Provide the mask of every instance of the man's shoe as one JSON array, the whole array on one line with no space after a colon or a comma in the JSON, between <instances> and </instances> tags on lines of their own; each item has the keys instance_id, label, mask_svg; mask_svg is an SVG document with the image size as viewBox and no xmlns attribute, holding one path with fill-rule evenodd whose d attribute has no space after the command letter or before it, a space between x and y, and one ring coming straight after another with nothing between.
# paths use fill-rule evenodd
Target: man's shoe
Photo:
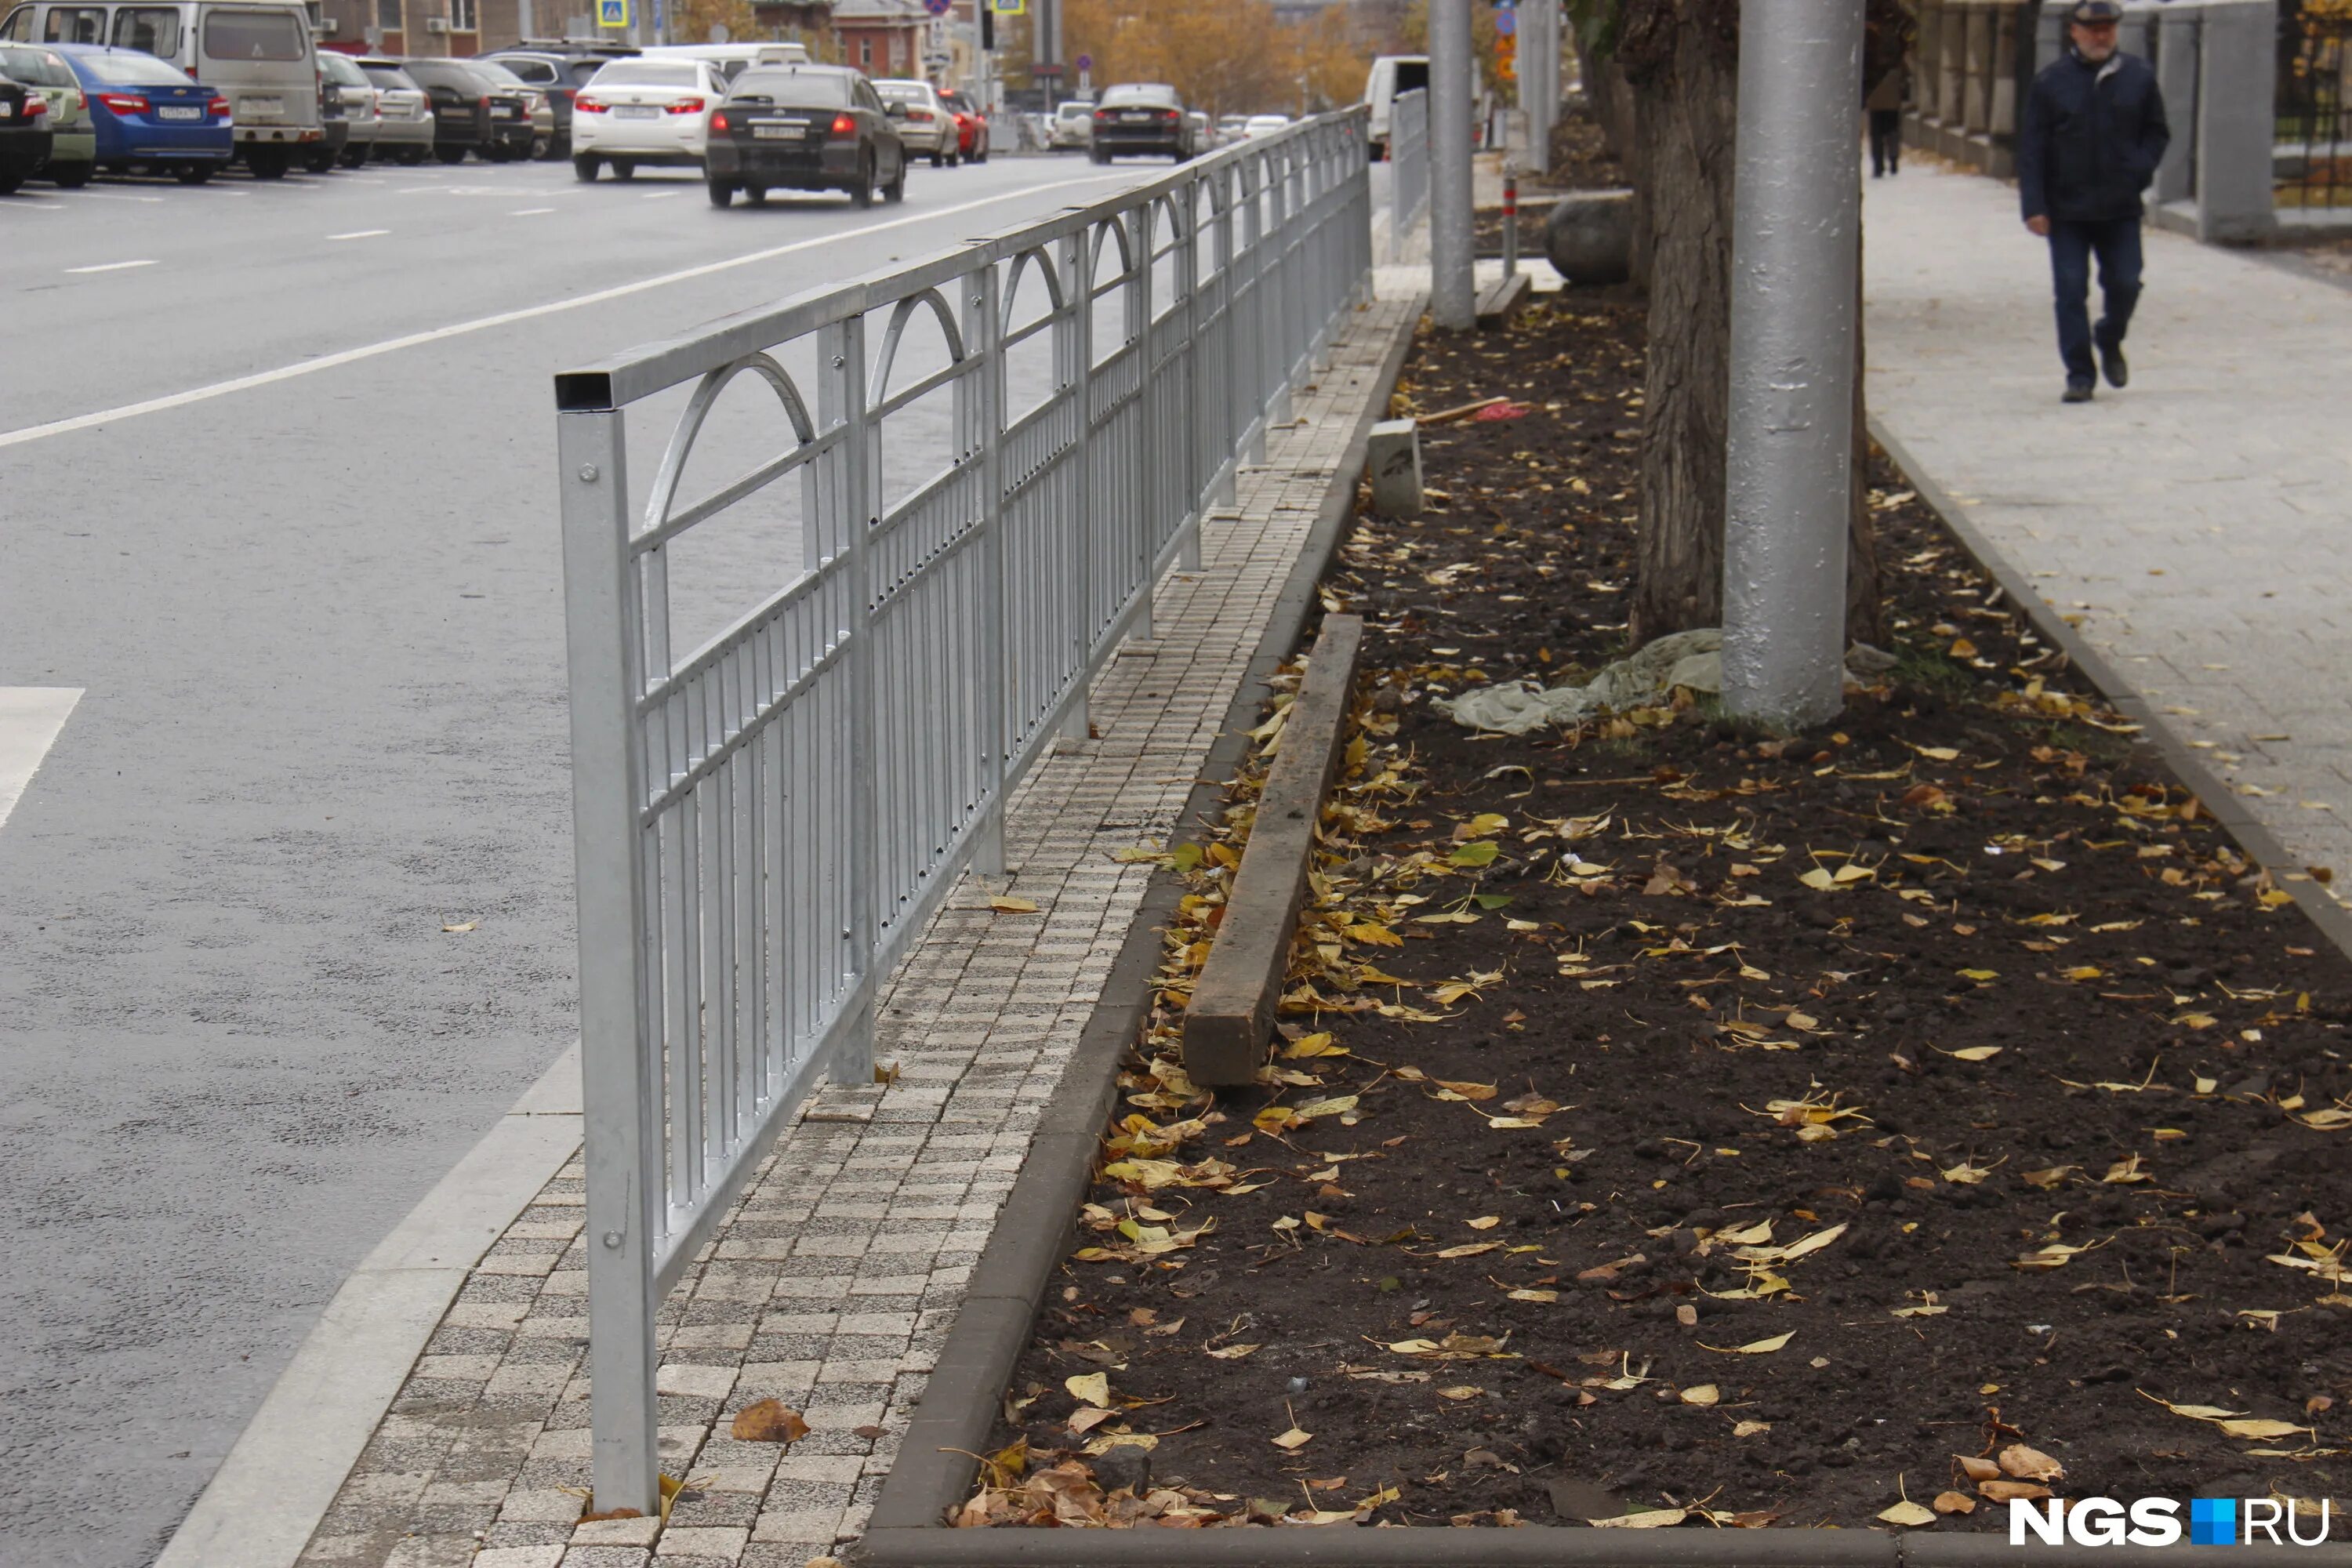
<instances>
[{"instance_id":1,"label":"man's shoe","mask_svg":"<svg viewBox=\"0 0 2352 1568\"><path fill-rule=\"evenodd\" d=\"M2070 404L2090 402L2094 395L2094 382L2086 380L2069 380L2061 401Z\"/></svg>"},{"instance_id":2,"label":"man's shoe","mask_svg":"<svg viewBox=\"0 0 2352 1568\"><path fill-rule=\"evenodd\" d=\"M2095 342L2102 372L2110 385L2119 389L2126 386L2129 377L2128 365L2119 342L2110 342L2104 335L2095 334Z\"/></svg>"}]
</instances>

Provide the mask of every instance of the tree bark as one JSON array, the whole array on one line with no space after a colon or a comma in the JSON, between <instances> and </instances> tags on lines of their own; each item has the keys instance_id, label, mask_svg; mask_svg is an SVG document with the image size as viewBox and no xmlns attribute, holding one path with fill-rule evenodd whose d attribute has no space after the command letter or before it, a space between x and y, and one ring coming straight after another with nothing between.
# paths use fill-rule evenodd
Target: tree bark
<instances>
[{"instance_id":1,"label":"tree bark","mask_svg":"<svg viewBox=\"0 0 2352 1568\"><path fill-rule=\"evenodd\" d=\"M1847 643L1862 642L1885 648L1885 637L1882 588L1874 535L1874 519L1870 504L1870 471L1874 444L1868 430L1864 375L1866 366L1862 259L1865 240L1858 227L1853 391L1853 446L1845 625Z\"/></svg>"},{"instance_id":2,"label":"tree bark","mask_svg":"<svg viewBox=\"0 0 2352 1568\"><path fill-rule=\"evenodd\" d=\"M1636 230L1647 242L1649 307L1635 588L1629 616L1635 646L1675 631L1720 625L1736 94L1737 8L1727 0L1628 0L1620 49L1634 103L1643 196Z\"/></svg>"}]
</instances>

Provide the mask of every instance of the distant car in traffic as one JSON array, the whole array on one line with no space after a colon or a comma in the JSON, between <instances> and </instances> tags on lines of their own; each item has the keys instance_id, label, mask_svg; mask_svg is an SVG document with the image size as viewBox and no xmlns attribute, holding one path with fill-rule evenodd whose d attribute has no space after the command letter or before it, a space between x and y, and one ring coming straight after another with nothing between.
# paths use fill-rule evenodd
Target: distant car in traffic
<instances>
[{"instance_id":1,"label":"distant car in traffic","mask_svg":"<svg viewBox=\"0 0 2352 1568\"><path fill-rule=\"evenodd\" d=\"M78 188L87 184L95 171L95 139L85 92L69 65L56 52L43 46L0 43L0 75L37 92L46 103L46 114L35 118L44 122L51 136L51 148L37 175L63 188Z\"/></svg>"},{"instance_id":2,"label":"distant car in traffic","mask_svg":"<svg viewBox=\"0 0 2352 1568\"><path fill-rule=\"evenodd\" d=\"M658 58L640 57L606 63L573 100L572 161L578 179L593 182L608 161L616 178L628 179L641 164L704 167L713 110L727 95L727 87L711 62L693 58Z\"/></svg>"},{"instance_id":3,"label":"distant car in traffic","mask_svg":"<svg viewBox=\"0 0 2352 1568\"><path fill-rule=\"evenodd\" d=\"M113 173L125 173L142 166L160 173L167 170L184 184L202 184L237 156L230 100L208 84L194 82L172 65L141 51L90 45L58 45L55 51L68 63L83 87L90 113L97 163Z\"/></svg>"},{"instance_id":4,"label":"distant car in traffic","mask_svg":"<svg viewBox=\"0 0 2352 1568\"><path fill-rule=\"evenodd\" d=\"M1243 139L1245 133L1248 116L1237 114L1227 114L1220 117L1216 124L1217 146L1230 145Z\"/></svg>"},{"instance_id":5,"label":"distant car in traffic","mask_svg":"<svg viewBox=\"0 0 2352 1568\"><path fill-rule=\"evenodd\" d=\"M413 167L433 152L436 129L428 94L401 69L396 60L362 58L352 60L376 91L379 121L377 136L377 155Z\"/></svg>"},{"instance_id":6,"label":"distant car in traffic","mask_svg":"<svg viewBox=\"0 0 2352 1568\"><path fill-rule=\"evenodd\" d=\"M929 82L913 79L889 79L872 82L888 111L894 104L903 109L903 113L892 113L908 156L927 156L934 167L958 160L960 136L953 113Z\"/></svg>"},{"instance_id":7,"label":"distant car in traffic","mask_svg":"<svg viewBox=\"0 0 2352 1568\"><path fill-rule=\"evenodd\" d=\"M470 57L466 63L478 74L486 76L497 86L520 94L531 132L525 155L536 161L552 156L557 121L548 92L526 83L502 62Z\"/></svg>"},{"instance_id":8,"label":"distant car in traffic","mask_svg":"<svg viewBox=\"0 0 2352 1568\"><path fill-rule=\"evenodd\" d=\"M13 194L45 164L51 153L53 138L47 124L48 107L45 95L38 89L0 75L0 194Z\"/></svg>"},{"instance_id":9,"label":"distant car in traffic","mask_svg":"<svg viewBox=\"0 0 2352 1568\"><path fill-rule=\"evenodd\" d=\"M960 92L943 91L938 95L954 117L958 131L958 151L962 159L974 163L985 163L990 150L990 127L986 117L971 99Z\"/></svg>"},{"instance_id":10,"label":"distant car in traffic","mask_svg":"<svg viewBox=\"0 0 2352 1568\"><path fill-rule=\"evenodd\" d=\"M904 200L908 154L890 110L864 74L850 68L814 66L755 67L741 73L710 121L707 170L709 196L714 206L726 207L738 189L757 205L772 188L846 190L856 207L870 206L877 188L889 203Z\"/></svg>"},{"instance_id":11,"label":"distant car in traffic","mask_svg":"<svg viewBox=\"0 0 2352 1568\"><path fill-rule=\"evenodd\" d=\"M1244 132L1245 139L1256 139L1274 134L1288 127L1293 122L1288 116L1276 113L1251 115L1245 122Z\"/></svg>"},{"instance_id":12,"label":"distant car in traffic","mask_svg":"<svg viewBox=\"0 0 2352 1568\"><path fill-rule=\"evenodd\" d=\"M1055 151L1083 150L1088 147L1094 102L1081 99L1066 101L1056 107L1049 126L1047 142L1049 149Z\"/></svg>"},{"instance_id":13,"label":"distant car in traffic","mask_svg":"<svg viewBox=\"0 0 2352 1568\"><path fill-rule=\"evenodd\" d=\"M719 44L647 46L638 52L638 58L668 60L697 60L711 65L723 88L744 71L756 66L809 64L812 58L805 45L789 41L748 40Z\"/></svg>"},{"instance_id":14,"label":"distant car in traffic","mask_svg":"<svg viewBox=\"0 0 2352 1568\"><path fill-rule=\"evenodd\" d=\"M456 164L471 153L495 163L528 156L535 134L523 89L473 68L468 61L442 58L376 62L395 64L427 97L435 120L434 153L443 163Z\"/></svg>"},{"instance_id":15,"label":"distant car in traffic","mask_svg":"<svg viewBox=\"0 0 2352 1568\"><path fill-rule=\"evenodd\" d=\"M575 94L604 65L629 53L607 48L597 49L527 42L516 47L494 51L476 58L501 65L528 86L545 93L554 126L549 157L569 157Z\"/></svg>"},{"instance_id":16,"label":"distant car in traffic","mask_svg":"<svg viewBox=\"0 0 2352 1568\"><path fill-rule=\"evenodd\" d=\"M321 120L339 119L347 130L338 158L341 167L352 169L362 167L375 154L382 121L376 90L362 69L347 57L324 49L318 56L321 82ZM310 165L313 173L326 172L315 156Z\"/></svg>"},{"instance_id":17,"label":"distant car in traffic","mask_svg":"<svg viewBox=\"0 0 2352 1568\"><path fill-rule=\"evenodd\" d=\"M1091 117L1090 153L1094 162L1106 164L1119 155L1167 155L1181 163L1194 155L1193 132L1175 89L1164 84L1138 83L1112 86L1102 92Z\"/></svg>"}]
</instances>

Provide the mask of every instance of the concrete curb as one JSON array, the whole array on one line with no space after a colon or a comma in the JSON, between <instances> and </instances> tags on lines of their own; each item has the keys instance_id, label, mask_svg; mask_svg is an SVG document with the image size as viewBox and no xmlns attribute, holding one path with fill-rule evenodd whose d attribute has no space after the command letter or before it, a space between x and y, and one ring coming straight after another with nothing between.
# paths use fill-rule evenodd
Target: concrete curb
<instances>
[{"instance_id":1,"label":"concrete curb","mask_svg":"<svg viewBox=\"0 0 2352 1568\"><path fill-rule=\"evenodd\" d=\"M2347 1568L2352 1547L2012 1547L2001 1531L1937 1536L1869 1530L1628 1531L1555 1526L1512 1529L953 1530L942 1521L967 1496L1013 1369L1039 1304L1072 1238L1076 1210L1093 1170L1097 1133L1114 1105L1117 1062L1142 1025L1163 927L1180 890L1172 878L1155 879L1013 1191L861 1541L846 1553L864 1568L2021 1568L2090 1561L2112 1568ZM1245 731L1270 689L1263 680L1299 638L1349 510L1370 427L1387 402L1383 395L1368 413L1334 477L1337 480L1277 605L1185 812L1189 819L1213 807L1218 784L1241 759ZM2119 681L1931 486L1916 484L1964 544L2112 700L2167 742L2168 762L2180 749ZM2258 859L2279 849L2257 823L2215 812ZM2191 756L2179 773L2203 797L2235 802ZM1384 386L1391 386L1412 337L1410 320L1384 363ZM1874 424L1873 433L1910 475L1900 447ZM2330 939L2352 925L2331 907Z\"/></svg>"},{"instance_id":2,"label":"concrete curb","mask_svg":"<svg viewBox=\"0 0 2352 1568\"><path fill-rule=\"evenodd\" d=\"M2265 825L2250 814L2229 785L2088 642L1998 549L1941 487L1923 476L1900 441L1874 417L1869 421L1870 433L1971 556L2033 624L2037 635L2061 648L2070 662L2156 745L2168 766L2196 794L2202 805L2256 862L2272 871L2279 888L2292 896L2302 911L2338 950L2352 957L2352 915L2305 870L2302 864Z\"/></svg>"},{"instance_id":3,"label":"concrete curb","mask_svg":"<svg viewBox=\"0 0 2352 1568\"><path fill-rule=\"evenodd\" d=\"M345 1279L158 1559L155 1568L289 1568L296 1562L476 1264L579 1148L582 1133L579 1047L568 1048Z\"/></svg>"},{"instance_id":4,"label":"concrete curb","mask_svg":"<svg viewBox=\"0 0 2352 1568\"><path fill-rule=\"evenodd\" d=\"M1156 875L1140 905L970 1283L966 1297L855 1552L871 1562L928 1563L940 1544L961 1537L941 1522L966 1498L996 1419L999 1403L1045 1292L1072 1245L1076 1210L1092 1175L1098 1136L1115 1104L1118 1060L1141 1030L1160 960L1161 934L1174 913L1182 885L1171 876ZM1348 527L1373 423L1384 416L1422 310L1407 311L1376 371L1375 392L1333 471L1331 485L1279 595L1180 819L1188 823L1208 816L1247 753L1247 732L1272 690L1266 681L1300 640L1318 599L1317 586Z\"/></svg>"}]
</instances>

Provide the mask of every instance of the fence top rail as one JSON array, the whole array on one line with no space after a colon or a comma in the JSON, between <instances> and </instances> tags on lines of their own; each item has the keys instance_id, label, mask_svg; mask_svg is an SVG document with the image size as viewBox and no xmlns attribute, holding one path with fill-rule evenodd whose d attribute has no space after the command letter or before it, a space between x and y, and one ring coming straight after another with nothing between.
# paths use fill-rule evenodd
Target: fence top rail
<instances>
[{"instance_id":1,"label":"fence top rail","mask_svg":"<svg viewBox=\"0 0 2352 1568\"><path fill-rule=\"evenodd\" d=\"M1370 111L1360 105L1305 120L1274 135L1237 144L1184 164L1161 176L1014 229L983 237L865 277L812 289L708 322L684 334L644 345L554 376L557 409L563 413L609 412L799 337L971 274L1164 201L1181 201L1186 188L1229 169L1250 172L1271 165L1272 174L1244 195L1255 195L1296 167L1300 157L1349 129L1360 142Z\"/></svg>"}]
</instances>

